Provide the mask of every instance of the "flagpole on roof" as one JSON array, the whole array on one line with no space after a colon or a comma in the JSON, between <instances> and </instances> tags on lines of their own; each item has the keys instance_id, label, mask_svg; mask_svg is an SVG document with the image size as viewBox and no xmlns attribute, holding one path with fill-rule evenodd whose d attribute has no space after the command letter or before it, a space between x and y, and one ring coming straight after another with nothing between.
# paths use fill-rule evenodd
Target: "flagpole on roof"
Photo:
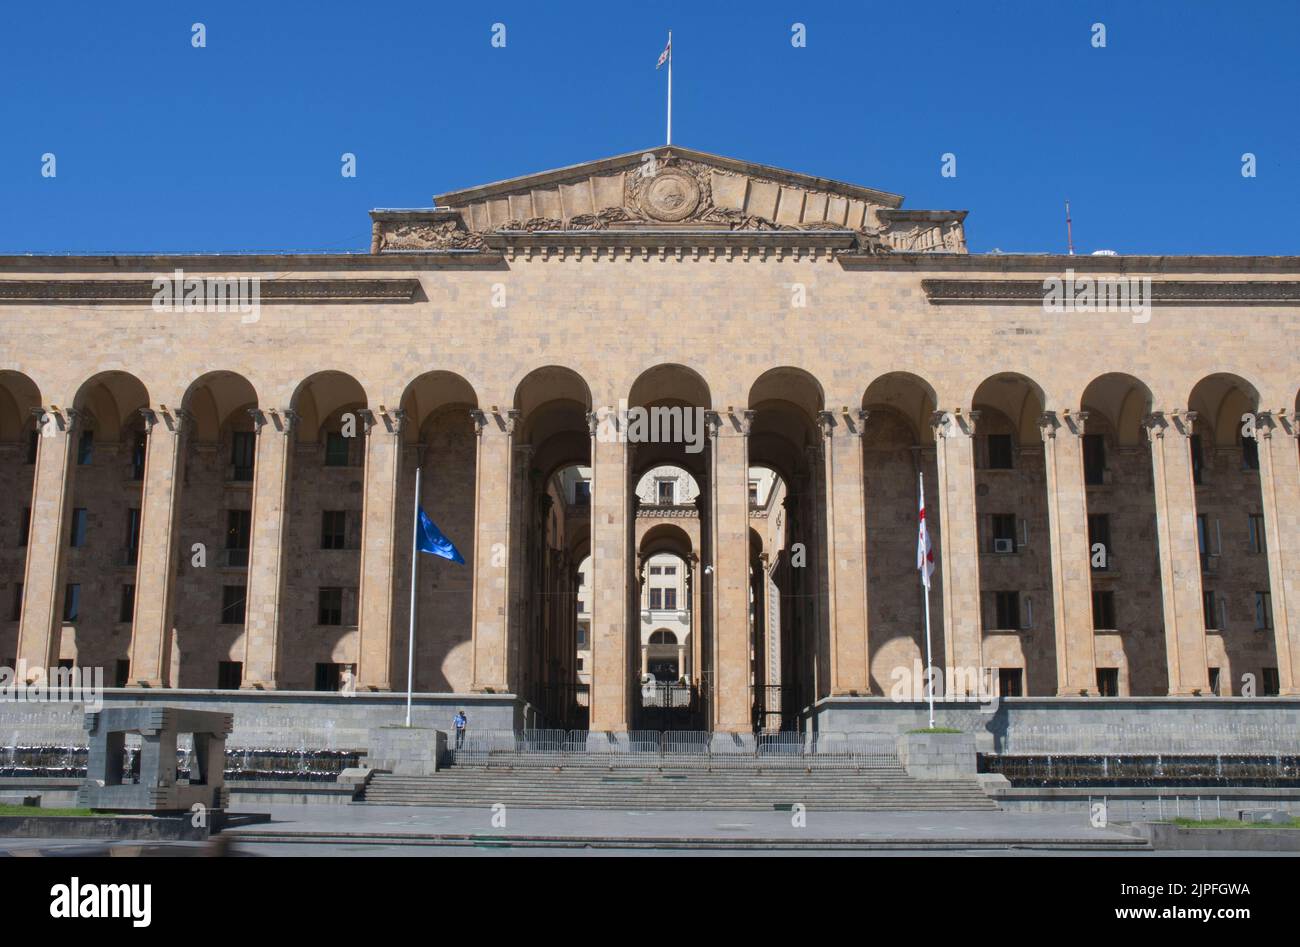
<instances>
[{"instance_id":1,"label":"flagpole on roof","mask_svg":"<svg viewBox=\"0 0 1300 947\"><path fill-rule=\"evenodd\" d=\"M934 671L932 657L930 606L929 600L930 590L929 572L926 563L921 562L921 578L924 590L924 602L926 645L926 689L928 697L929 717L929 729L935 729L934 701ZM920 504L923 515L925 507L923 471L919 471ZM922 527L926 532L926 545L929 546L928 526L922 518Z\"/></svg>"},{"instance_id":2,"label":"flagpole on roof","mask_svg":"<svg viewBox=\"0 0 1300 947\"><path fill-rule=\"evenodd\" d=\"M419 558L418 537L420 498L420 485L421 471L418 455L417 462L413 508L411 583L408 643L408 681L406 707L406 726L411 727L413 682L414 644L416 613L417 566Z\"/></svg>"},{"instance_id":3,"label":"flagpole on roof","mask_svg":"<svg viewBox=\"0 0 1300 947\"><path fill-rule=\"evenodd\" d=\"M671 145L672 109L672 63L671 30L668 31L668 87L667 110L667 139L666 144Z\"/></svg>"}]
</instances>

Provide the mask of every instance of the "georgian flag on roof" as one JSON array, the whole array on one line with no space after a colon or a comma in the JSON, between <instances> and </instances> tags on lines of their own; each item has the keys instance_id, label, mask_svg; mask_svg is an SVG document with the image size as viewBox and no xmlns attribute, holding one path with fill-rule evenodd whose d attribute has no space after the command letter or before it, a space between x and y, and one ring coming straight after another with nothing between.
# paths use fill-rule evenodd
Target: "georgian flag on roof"
<instances>
[{"instance_id":1,"label":"georgian flag on roof","mask_svg":"<svg viewBox=\"0 0 1300 947\"><path fill-rule=\"evenodd\" d=\"M923 586L928 590L931 585L931 576L935 569L933 552L927 528L924 494L922 486L920 498L919 515L919 526L917 556L917 568L921 571Z\"/></svg>"},{"instance_id":2,"label":"georgian flag on roof","mask_svg":"<svg viewBox=\"0 0 1300 947\"><path fill-rule=\"evenodd\" d=\"M656 64L656 69L662 67L671 58L671 37L668 41Z\"/></svg>"}]
</instances>

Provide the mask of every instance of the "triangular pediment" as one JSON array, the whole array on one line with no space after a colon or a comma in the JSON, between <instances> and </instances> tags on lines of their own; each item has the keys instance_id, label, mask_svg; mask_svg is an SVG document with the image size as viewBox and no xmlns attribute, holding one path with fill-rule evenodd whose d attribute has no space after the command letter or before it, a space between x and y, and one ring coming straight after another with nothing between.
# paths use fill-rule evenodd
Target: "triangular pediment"
<instances>
[{"instance_id":1,"label":"triangular pediment","mask_svg":"<svg viewBox=\"0 0 1300 947\"><path fill-rule=\"evenodd\" d=\"M460 211L474 230L488 231L512 222L551 220L566 226L575 218L604 217L607 223L656 226L689 224L725 226L735 217L756 218L792 227L824 225L855 230L875 224L874 210L900 207L903 197L894 194L674 146L663 146L440 195L435 198L436 205Z\"/></svg>"},{"instance_id":2,"label":"triangular pediment","mask_svg":"<svg viewBox=\"0 0 1300 947\"><path fill-rule=\"evenodd\" d=\"M676 233L767 231L853 235L853 246L877 251L908 250L964 252L963 211L918 212L901 210L901 195L675 146L663 146L437 195L433 211L375 211L376 251L445 248L470 249L499 244L512 235L595 233Z\"/></svg>"}]
</instances>

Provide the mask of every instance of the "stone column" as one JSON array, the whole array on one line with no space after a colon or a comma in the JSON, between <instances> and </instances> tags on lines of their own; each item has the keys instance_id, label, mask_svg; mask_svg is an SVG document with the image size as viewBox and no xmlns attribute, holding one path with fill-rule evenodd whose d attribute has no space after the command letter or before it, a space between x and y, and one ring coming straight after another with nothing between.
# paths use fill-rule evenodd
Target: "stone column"
<instances>
[{"instance_id":1,"label":"stone column","mask_svg":"<svg viewBox=\"0 0 1300 947\"><path fill-rule=\"evenodd\" d=\"M1259 447L1262 502L1276 653L1278 663L1280 694L1286 696L1300 696L1300 452L1296 441L1300 433L1300 417L1295 412L1281 411L1261 413L1256 420L1256 437Z\"/></svg>"},{"instance_id":2,"label":"stone column","mask_svg":"<svg viewBox=\"0 0 1300 947\"><path fill-rule=\"evenodd\" d=\"M943 600L943 630L946 668L956 670L958 680L968 679L971 672L982 668L982 621L980 605L979 550L974 481L974 438L978 411L963 415L961 409L934 412L932 424L936 440L937 483L936 490L940 515L940 530L938 558ZM951 682L945 672L945 687Z\"/></svg>"},{"instance_id":3,"label":"stone column","mask_svg":"<svg viewBox=\"0 0 1300 947\"><path fill-rule=\"evenodd\" d=\"M822 435L823 478L825 485L826 527L823 547L829 586L830 683L832 695L866 695L870 690L867 617L865 486L861 437L868 417L868 411L844 409L839 417L829 411L820 412L818 419Z\"/></svg>"},{"instance_id":4,"label":"stone column","mask_svg":"<svg viewBox=\"0 0 1300 947\"><path fill-rule=\"evenodd\" d=\"M592 556L590 726L591 731L628 731L631 718L630 612L635 584L629 582L634 551L632 545L633 517L628 465L628 446L617 410L608 406L588 415L592 443L591 552Z\"/></svg>"},{"instance_id":5,"label":"stone column","mask_svg":"<svg viewBox=\"0 0 1300 947\"><path fill-rule=\"evenodd\" d=\"M1199 554L1195 494L1190 447L1195 411L1157 411L1145 417L1143 423L1151 443L1165 634L1170 695L1189 695L1196 691L1209 693L1207 658L1202 595L1202 567Z\"/></svg>"},{"instance_id":6,"label":"stone column","mask_svg":"<svg viewBox=\"0 0 1300 947\"><path fill-rule=\"evenodd\" d=\"M476 462L474 570L473 575L473 691L509 692L509 636L511 567L513 563L511 552L511 499L513 434L520 413L512 408L503 412L494 407L490 413L475 409L470 412L477 431Z\"/></svg>"},{"instance_id":7,"label":"stone column","mask_svg":"<svg viewBox=\"0 0 1300 947\"><path fill-rule=\"evenodd\" d=\"M248 571L245 624L244 688L271 690L279 686L281 636L284 628L285 546L288 535L289 490L294 442L293 431L298 417L290 408L249 409L256 426L256 451L251 513L252 529Z\"/></svg>"},{"instance_id":8,"label":"stone column","mask_svg":"<svg viewBox=\"0 0 1300 947\"><path fill-rule=\"evenodd\" d=\"M404 411L381 406L376 410L357 411L365 429L363 502L358 611L359 637L357 684L362 690L389 691L393 689L394 663L394 599L396 579L396 553L402 542L411 542L409 511L406 518L398 516L397 501L402 459L402 435ZM404 532L400 527L404 518L407 528Z\"/></svg>"},{"instance_id":9,"label":"stone column","mask_svg":"<svg viewBox=\"0 0 1300 947\"><path fill-rule=\"evenodd\" d=\"M728 411L725 417L716 412L706 412L710 454L709 486L711 497L714 572L705 579L713 583L715 693L712 728L716 732L748 732L752 731L750 682L748 470L748 438L754 412L747 410L740 412Z\"/></svg>"},{"instance_id":10,"label":"stone column","mask_svg":"<svg viewBox=\"0 0 1300 947\"><path fill-rule=\"evenodd\" d=\"M52 405L34 410L40 435L33 481L32 507L24 574L23 602L18 637L18 661L27 667L26 678L31 681L33 673L55 667L60 654L64 592L63 566L69 541L68 528L76 470L74 462L78 411Z\"/></svg>"},{"instance_id":11,"label":"stone column","mask_svg":"<svg viewBox=\"0 0 1300 947\"><path fill-rule=\"evenodd\" d=\"M688 586L688 594L690 598L690 661L688 671L683 665L683 672L690 683L696 686L700 684L701 651L702 641L702 604L700 558L697 552L691 552L687 567L689 571Z\"/></svg>"},{"instance_id":12,"label":"stone column","mask_svg":"<svg viewBox=\"0 0 1300 947\"><path fill-rule=\"evenodd\" d=\"M1057 671L1057 695L1062 696L1096 695L1096 677L1091 605L1091 560L1088 539L1086 487L1084 479L1082 442L1087 412L1072 413L1067 409L1058 417L1055 412L1044 412L1040 419L1040 430L1043 439L1050 541L1051 574Z\"/></svg>"},{"instance_id":13,"label":"stone column","mask_svg":"<svg viewBox=\"0 0 1300 947\"><path fill-rule=\"evenodd\" d=\"M183 488L187 430L193 421L184 411L162 406L140 409L146 420L148 436L141 506L141 515L130 664L130 682L141 687L168 687L173 685L171 678L175 587L178 568L177 553L181 493Z\"/></svg>"}]
</instances>

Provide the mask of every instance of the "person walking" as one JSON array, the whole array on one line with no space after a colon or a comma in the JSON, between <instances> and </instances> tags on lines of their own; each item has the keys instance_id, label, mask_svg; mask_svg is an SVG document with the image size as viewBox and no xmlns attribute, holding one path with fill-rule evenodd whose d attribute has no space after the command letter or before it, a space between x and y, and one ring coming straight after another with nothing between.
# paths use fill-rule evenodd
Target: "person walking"
<instances>
[{"instance_id":1,"label":"person walking","mask_svg":"<svg viewBox=\"0 0 1300 947\"><path fill-rule=\"evenodd\" d=\"M453 720L453 725L455 732L455 748L458 750L462 748L467 724L467 717L464 710L458 711Z\"/></svg>"}]
</instances>

